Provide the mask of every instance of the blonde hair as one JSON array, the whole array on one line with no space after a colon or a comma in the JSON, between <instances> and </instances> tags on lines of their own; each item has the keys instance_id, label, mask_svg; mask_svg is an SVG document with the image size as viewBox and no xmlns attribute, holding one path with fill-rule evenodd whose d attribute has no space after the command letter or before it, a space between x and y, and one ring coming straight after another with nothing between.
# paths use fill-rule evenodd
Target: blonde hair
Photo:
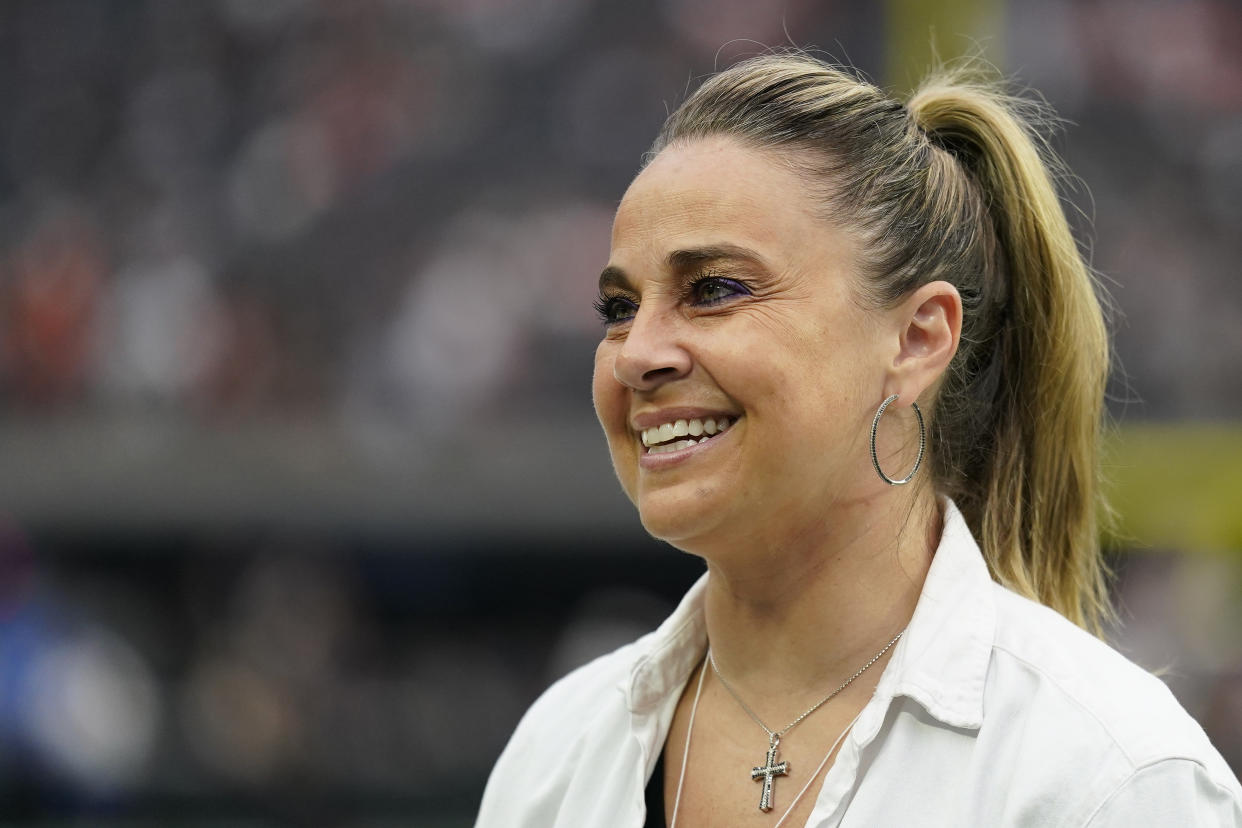
<instances>
[{"instance_id":1,"label":"blonde hair","mask_svg":"<svg viewBox=\"0 0 1242 828\"><path fill-rule=\"evenodd\" d=\"M905 105L844 69L796 52L753 58L712 76L668 118L648 157L672 143L723 134L778 153L798 169L829 215L861 232L866 242L864 295L876 306L890 306L923 284L940 279L954 284L963 299L962 341L930 407L929 447L936 489L954 498L980 545L994 579L1049 606L1096 634L1111 613L1099 543L1099 454L1109 353L1106 326L1092 273L1074 240L1052 178L1063 170L1036 131L1044 122L1039 106L1005 94L974 70L940 71L922 84Z\"/></svg>"}]
</instances>

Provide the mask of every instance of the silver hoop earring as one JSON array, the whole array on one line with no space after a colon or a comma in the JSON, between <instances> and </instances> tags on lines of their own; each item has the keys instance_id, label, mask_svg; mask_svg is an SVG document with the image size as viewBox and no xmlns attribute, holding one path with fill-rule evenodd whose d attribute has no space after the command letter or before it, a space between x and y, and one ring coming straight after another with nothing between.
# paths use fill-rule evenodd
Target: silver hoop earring
<instances>
[{"instance_id":1,"label":"silver hoop earring","mask_svg":"<svg viewBox=\"0 0 1242 828\"><path fill-rule=\"evenodd\" d=\"M908 476L903 479L897 480L891 478L884 473L880 466L876 446L876 440L878 425L882 415L889 404L898 399L899 395L895 394L886 399L880 406L873 420L870 435L870 449L874 467L880 478L890 485L903 485L910 482L918 471L924 456L926 440L924 419L916 402L911 404L917 419L919 431L919 445L918 454L914 465Z\"/></svg>"}]
</instances>

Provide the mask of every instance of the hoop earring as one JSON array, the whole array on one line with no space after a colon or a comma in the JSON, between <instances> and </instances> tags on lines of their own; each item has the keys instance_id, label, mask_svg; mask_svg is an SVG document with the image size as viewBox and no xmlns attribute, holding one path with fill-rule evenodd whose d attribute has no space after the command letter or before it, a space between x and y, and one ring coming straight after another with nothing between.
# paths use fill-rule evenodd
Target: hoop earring
<instances>
[{"instance_id":1,"label":"hoop earring","mask_svg":"<svg viewBox=\"0 0 1242 828\"><path fill-rule=\"evenodd\" d=\"M910 482L918 471L924 456L926 441L924 420L917 403L912 403L912 407L917 419L919 431L919 445L918 454L914 465L908 476L899 480L892 479L883 472L880 466L876 446L876 438L879 421L889 404L898 399L899 395L895 394L886 399L879 407L873 420L870 435L870 449L874 467L880 478L890 485L903 485Z\"/></svg>"}]
</instances>

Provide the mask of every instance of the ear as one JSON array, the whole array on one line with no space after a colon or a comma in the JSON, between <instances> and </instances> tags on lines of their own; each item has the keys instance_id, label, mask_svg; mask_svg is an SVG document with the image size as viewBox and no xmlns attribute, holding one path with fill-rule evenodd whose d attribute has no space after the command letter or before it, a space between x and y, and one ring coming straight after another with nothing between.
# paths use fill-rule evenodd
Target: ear
<instances>
[{"instance_id":1,"label":"ear","mask_svg":"<svg viewBox=\"0 0 1242 828\"><path fill-rule=\"evenodd\" d=\"M897 405L908 405L937 383L955 354L960 340L962 317L962 303L957 289L947 281L937 281L921 286L893 309L899 347L890 369L886 384L885 395L899 394Z\"/></svg>"}]
</instances>

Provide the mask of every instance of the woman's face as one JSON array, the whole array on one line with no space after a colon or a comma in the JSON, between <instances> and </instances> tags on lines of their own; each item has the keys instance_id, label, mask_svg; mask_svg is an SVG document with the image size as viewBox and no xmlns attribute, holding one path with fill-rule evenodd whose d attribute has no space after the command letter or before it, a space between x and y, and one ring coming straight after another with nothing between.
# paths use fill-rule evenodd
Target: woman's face
<instances>
[{"instance_id":1,"label":"woman's face","mask_svg":"<svg viewBox=\"0 0 1242 828\"><path fill-rule=\"evenodd\" d=\"M614 222L610 260L601 277L601 310L607 329L596 353L593 396L619 479L650 533L686 549L712 539L737 541L765 534L764 527L781 526L794 531L827 521L831 508L875 490L868 446L870 421L883 397L885 366L893 364L892 337L882 336L884 317L856 300L859 273L857 240L815 212L817 206L779 155L750 148L730 138L709 138L667 148L635 179L622 200Z\"/></svg>"}]
</instances>

